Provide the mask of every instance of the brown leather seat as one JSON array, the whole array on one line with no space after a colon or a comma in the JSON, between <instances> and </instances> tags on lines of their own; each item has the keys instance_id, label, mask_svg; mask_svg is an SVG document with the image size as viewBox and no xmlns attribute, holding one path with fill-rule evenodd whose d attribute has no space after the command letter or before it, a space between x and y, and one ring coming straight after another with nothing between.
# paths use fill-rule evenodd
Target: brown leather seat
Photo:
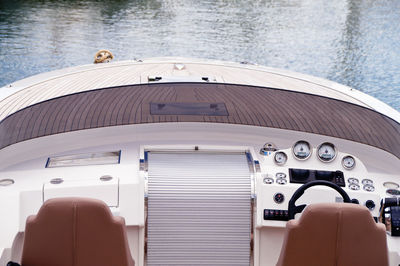
<instances>
[{"instance_id":1,"label":"brown leather seat","mask_svg":"<svg viewBox=\"0 0 400 266\"><path fill-rule=\"evenodd\" d=\"M384 224L376 224L367 208L359 205L346 203L325 203L309 205L304 211L299 220L292 220L287 223L285 236L279 259L277 265L282 266L388 266L388 253L385 228Z\"/></svg>"},{"instance_id":2,"label":"brown leather seat","mask_svg":"<svg viewBox=\"0 0 400 266\"><path fill-rule=\"evenodd\" d=\"M114 265L123 266L133 266L134 262L131 256L127 240L125 228L125 223L123 217L113 217L109 209L104 202L98 200L85 198L59 198L46 201L40 209L37 215L28 217L25 232L25 237L22 255L22 266L110 266Z\"/></svg>"}]
</instances>

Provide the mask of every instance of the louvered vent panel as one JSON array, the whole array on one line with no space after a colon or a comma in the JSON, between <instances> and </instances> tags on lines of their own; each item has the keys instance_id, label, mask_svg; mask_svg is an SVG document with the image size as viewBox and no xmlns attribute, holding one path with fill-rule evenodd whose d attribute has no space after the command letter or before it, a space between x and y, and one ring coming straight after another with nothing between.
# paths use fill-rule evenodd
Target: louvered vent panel
<instances>
[{"instance_id":1,"label":"louvered vent panel","mask_svg":"<svg viewBox=\"0 0 400 266\"><path fill-rule=\"evenodd\" d=\"M149 179L148 192L148 224L147 265L250 265L251 201L251 185L249 168L245 154L206 154L202 153L186 154L173 153L167 154L150 152L148 159Z\"/></svg>"}]
</instances>

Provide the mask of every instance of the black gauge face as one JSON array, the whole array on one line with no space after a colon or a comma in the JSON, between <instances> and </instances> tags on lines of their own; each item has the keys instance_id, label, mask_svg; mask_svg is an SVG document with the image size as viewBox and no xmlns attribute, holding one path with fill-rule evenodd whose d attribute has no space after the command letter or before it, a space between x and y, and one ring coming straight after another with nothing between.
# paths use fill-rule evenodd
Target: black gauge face
<instances>
[{"instance_id":1,"label":"black gauge face","mask_svg":"<svg viewBox=\"0 0 400 266\"><path fill-rule=\"evenodd\" d=\"M283 194L281 193L276 193L274 196L274 201L279 204L283 202L285 198Z\"/></svg>"},{"instance_id":2,"label":"black gauge face","mask_svg":"<svg viewBox=\"0 0 400 266\"><path fill-rule=\"evenodd\" d=\"M355 165L355 159L351 156L347 156L342 159L342 164L345 169L353 169Z\"/></svg>"},{"instance_id":3,"label":"black gauge face","mask_svg":"<svg viewBox=\"0 0 400 266\"><path fill-rule=\"evenodd\" d=\"M386 193L393 196L400 196L400 190L394 189L388 189L387 188Z\"/></svg>"},{"instance_id":4,"label":"black gauge face","mask_svg":"<svg viewBox=\"0 0 400 266\"><path fill-rule=\"evenodd\" d=\"M311 147L309 143L305 141L297 141L293 147L293 153L296 158L300 160L305 160L309 158L311 154Z\"/></svg>"},{"instance_id":5,"label":"black gauge face","mask_svg":"<svg viewBox=\"0 0 400 266\"><path fill-rule=\"evenodd\" d=\"M336 156L336 149L334 145L326 142L326 143L321 144L318 149L318 157L321 161L326 162L330 162L334 160Z\"/></svg>"}]
</instances>

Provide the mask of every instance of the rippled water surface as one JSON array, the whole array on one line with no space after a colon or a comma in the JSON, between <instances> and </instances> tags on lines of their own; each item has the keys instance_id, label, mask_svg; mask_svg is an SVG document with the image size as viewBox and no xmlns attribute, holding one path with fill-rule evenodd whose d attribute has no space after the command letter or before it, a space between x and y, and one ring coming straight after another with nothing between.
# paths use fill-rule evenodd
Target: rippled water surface
<instances>
[{"instance_id":1,"label":"rippled water surface","mask_svg":"<svg viewBox=\"0 0 400 266\"><path fill-rule=\"evenodd\" d=\"M160 56L177 56L207 58L234 61L244 61L296 71L330 79L353 87L374 96L400 111L400 0L394 0L252 0L194 0L88 1L10 0L0 0L0 86L34 74L75 65L91 63L96 51L103 48L110 49L118 60Z\"/></svg>"}]
</instances>

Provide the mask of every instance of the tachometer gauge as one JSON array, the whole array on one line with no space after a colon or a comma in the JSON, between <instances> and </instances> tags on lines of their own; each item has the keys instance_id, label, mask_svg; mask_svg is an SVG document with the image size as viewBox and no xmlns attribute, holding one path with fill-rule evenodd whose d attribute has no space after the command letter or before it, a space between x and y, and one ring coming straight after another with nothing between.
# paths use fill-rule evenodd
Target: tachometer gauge
<instances>
[{"instance_id":1,"label":"tachometer gauge","mask_svg":"<svg viewBox=\"0 0 400 266\"><path fill-rule=\"evenodd\" d=\"M276 152L274 158L275 163L278 165L284 165L286 162L287 161L287 157L286 153L282 152Z\"/></svg>"},{"instance_id":2,"label":"tachometer gauge","mask_svg":"<svg viewBox=\"0 0 400 266\"><path fill-rule=\"evenodd\" d=\"M336 149L334 145L330 143L326 142L324 143L322 143L318 148L318 157L321 161L326 162L330 162L334 160L336 156Z\"/></svg>"},{"instance_id":3,"label":"tachometer gauge","mask_svg":"<svg viewBox=\"0 0 400 266\"><path fill-rule=\"evenodd\" d=\"M305 141L297 141L293 147L293 153L295 157L296 158L300 160L305 160L309 158L311 154L311 148L309 143Z\"/></svg>"},{"instance_id":4,"label":"tachometer gauge","mask_svg":"<svg viewBox=\"0 0 400 266\"><path fill-rule=\"evenodd\" d=\"M342 160L342 164L344 168L349 170L354 168L355 166L355 159L351 156L345 156Z\"/></svg>"}]
</instances>

